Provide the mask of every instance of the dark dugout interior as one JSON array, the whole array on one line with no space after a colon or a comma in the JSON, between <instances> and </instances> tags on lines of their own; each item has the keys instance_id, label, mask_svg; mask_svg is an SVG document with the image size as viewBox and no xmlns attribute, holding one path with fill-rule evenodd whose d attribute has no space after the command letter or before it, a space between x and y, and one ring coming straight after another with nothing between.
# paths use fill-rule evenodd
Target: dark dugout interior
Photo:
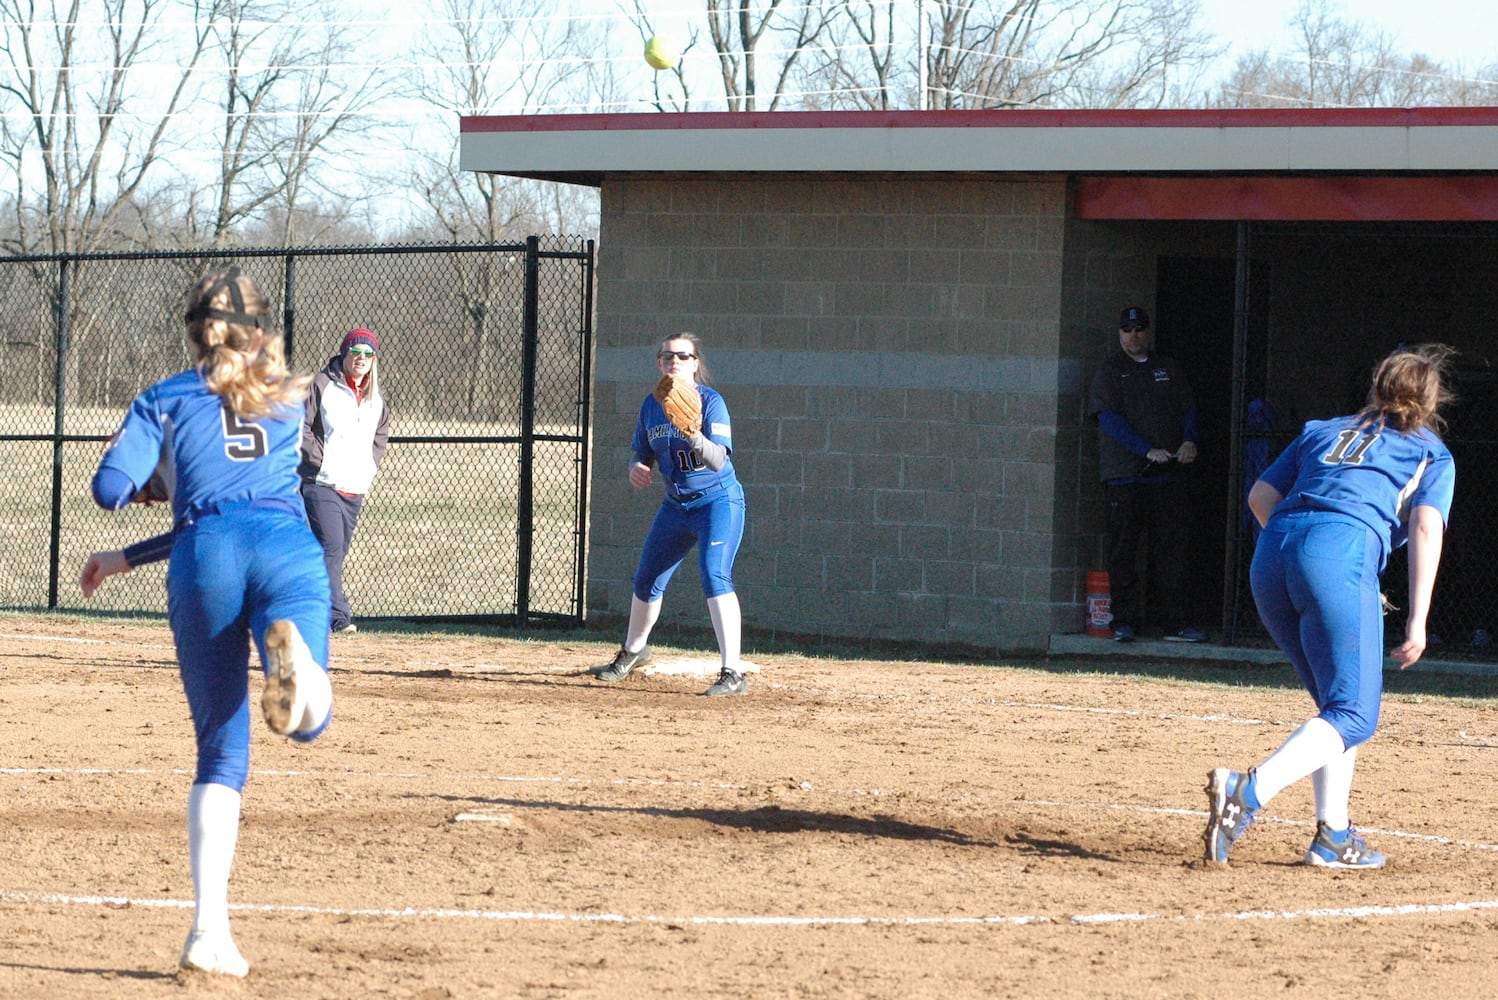
<instances>
[{"instance_id":1,"label":"dark dugout interior","mask_svg":"<svg viewBox=\"0 0 1498 1000\"><path fill-rule=\"evenodd\" d=\"M1220 623L1228 642L1264 638L1246 583L1254 531L1242 501L1255 474L1289 442L1304 421L1353 412L1363 405L1372 369L1380 358L1402 344L1440 341L1456 347L1456 404L1448 409L1445 439L1456 459L1458 483L1429 624L1444 654L1495 655L1487 636L1497 627L1498 577L1491 571L1498 554L1498 501L1492 489L1498 462L1498 240L1498 224L1251 223L1239 230L1244 266L1234 259L1162 255L1158 260L1156 345L1179 360L1192 380L1201 412L1202 456L1192 482L1194 521L1191 591L1200 603L1194 610L1208 627ZM1389 638L1402 638L1406 565L1401 551L1392 558L1384 578L1385 593L1397 609L1387 616Z\"/></svg>"}]
</instances>

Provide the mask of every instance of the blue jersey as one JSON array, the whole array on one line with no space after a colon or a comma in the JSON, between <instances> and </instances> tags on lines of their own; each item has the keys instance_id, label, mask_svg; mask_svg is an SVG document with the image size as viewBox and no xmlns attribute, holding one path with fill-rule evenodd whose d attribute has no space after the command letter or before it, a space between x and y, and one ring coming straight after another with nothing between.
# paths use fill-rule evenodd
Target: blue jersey
<instances>
[{"instance_id":1,"label":"blue jersey","mask_svg":"<svg viewBox=\"0 0 1498 1000\"><path fill-rule=\"evenodd\" d=\"M1425 505L1438 510L1444 522L1448 517L1454 489L1455 473L1453 458L1446 446L1428 429L1409 434L1373 423L1360 425L1359 417L1352 416L1310 422L1260 478L1283 496L1271 518L1299 510L1322 510L1343 513L1368 525L1381 539L1383 559L1407 540L1409 513L1414 506Z\"/></svg>"},{"instance_id":2,"label":"blue jersey","mask_svg":"<svg viewBox=\"0 0 1498 1000\"><path fill-rule=\"evenodd\" d=\"M236 416L223 400L209 389L202 375L195 367L152 385L134 400L123 422L108 445L95 480L95 496L103 506L118 506L126 479L137 489L159 468L171 498L174 520L179 523L231 503L247 501L283 501L295 511L303 510L298 473L303 414L299 405L282 416L268 416L251 422Z\"/></svg>"},{"instance_id":3,"label":"blue jersey","mask_svg":"<svg viewBox=\"0 0 1498 1000\"><path fill-rule=\"evenodd\" d=\"M720 394L708 386L698 385L697 389L702 398L703 435L728 450L730 456L721 470L713 471L692 451L689 441L676 430L653 395L647 395L642 404L632 444L634 455L640 463L658 467L665 481L667 494L674 497L690 496L721 485L725 486L737 482L731 459L732 447L731 423L726 404Z\"/></svg>"}]
</instances>

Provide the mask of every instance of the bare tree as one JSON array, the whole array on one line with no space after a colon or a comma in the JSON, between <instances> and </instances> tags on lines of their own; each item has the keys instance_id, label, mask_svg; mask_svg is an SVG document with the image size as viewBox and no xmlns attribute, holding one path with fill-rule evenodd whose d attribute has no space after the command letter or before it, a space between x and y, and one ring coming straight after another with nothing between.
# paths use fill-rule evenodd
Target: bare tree
<instances>
[{"instance_id":1,"label":"bare tree","mask_svg":"<svg viewBox=\"0 0 1498 1000\"><path fill-rule=\"evenodd\" d=\"M380 98L382 87L373 72L365 70L359 79L345 79L335 70L359 49L363 39L336 23L332 7L310 9L294 0L219 0L221 10L210 26L212 40L223 67L217 81L217 165L208 180L191 193L189 217L196 242L222 246L241 223L275 209L274 217L285 222L280 241L288 245L299 239L295 226L303 200L312 192L323 197L316 214L327 215L333 207L349 199L334 186L339 182L332 169L315 170L316 158L337 148L339 143L373 127L360 112ZM320 14L321 20L309 20L307 14Z\"/></svg>"},{"instance_id":2,"label":"bare tree","mask_svg":"<svg viewBox=\"0 0 1498 1000\"><path fill-rule=\"evenodd\" d=\"M1195 73L1213 54L1206 35L1195 30L1197 0L1014 0L1001 7L984 0L951 0L934 6L931 50L927 55L933 108L1024 106L1079 107L1161 105L1175 94L1170 78L1171 72Z\"/></svg>"},{"instance_id":3,"label":"bare tree","mask_svg":"<svg viewBox=\"0 0 1498 1000\"><path fill-rule=\"evenodd\" d=\"M163 0L53 1L40 9L33 0L0 0L0 158L12 165L14 225L5 242L13 252L82 252L117 243L135 226L125 219L170 150L171 122L192 97L193 77L208 41L207 25L217 11L218 0L173 3ZM187 46L176 49L166 85L151 81L144 63L156 53L162 11L172 7L189 10L195 27Z\"/></svg>"},{"instance_id":4,"label":"bare tree","mask_svg":"<svg viewBox=\"0 0 1498 1000\"><path fill-rule=\"evenodd\" d=\"M1142 107L1180 103L1199 90L1200 76L1218 51L1199 27L1199 0L931 0L912 9L907 0L837 0L802 59L791 64L802 107L882 110L899 107L978 108L1021 106L1078 107Z\"/></svg>"},{"instance_id":5,"label":"bare tree","mask_svg":"<svg viewBox=\"0 0 1498 1000\"><path fill-rule=\"evenodd\" d=\"M1198 0L1149 0L1126 11L1120 34L1109 47L1107 55L1089 60L1069 75L1069 85L1057 103L1069 107L1104 108L1154 108L1189 105L1200 99L1203 77L1211 63L1225 51L1223 46L1213 44L1209 33L1197 25L1201 10Z\"/></svg>"},{"instance_id":6,"label":"bare tree","mask_svg":"<svg viewBox=\"0 0 1498 1000\"><path fill-rule=\"evenodd\" d=\"M436 108L452 112L452 141L446 148L455 152L457 116L537 111L571 95L582 99L583 87L592 82L587 55L605 48L584 20L556 16L556 0L442 0L444 23L417 48L427 72L413 84L417 96ZM430 157L417 178L423 201L431 211L435 223L446 238L497 241L539 228L555 228L572 220L547 218L547 198L538 197L538 186L493 175L459 170L454 152Z\"/></svg>"},{"instance_id":7,"label":"bare tree","mask_svg":"<svg viewBox=\"0 0 1498 1000\"><path fill-rule=\"evenodd\" d=\"M816 43L840 7L836 0L801 0L793 4L782 0L705 0L710 38L717 54L728 107L732 111L777 110L792 74L803 51ZM760 82L761 56L769 56L767 63L775 82L766 89ZM777 44L762 52L760 46L768 40Z\"/></svg>"},{"instance_id":8,"label":"bare tree","mask_svg":"<svg viewBox=\"0 0 1498 1000\"><path fill-rule=\"evenodd\" d=\"M588 21L560 16L555 0L443 0L444 23L418 47L426 73L413 84L417 96L436 107L450 112L454 127L459 116L540 110L559 100L583 98L582 87L597 80L589 71L591 54L605 48ZM562 192L563 186L460 170L456 160L456 128L446 154L430 156L416 178L436 229L445 240L497 242L517 240L538 231L556 231L577 219L574 213L582 197ZM515 278L505 272L519 264L512 254L497 262L454 253L451 257L451 293L458 297L471 326L461 338L464 359L462 392L473 417L493 416L493 409L514 404L507 393L495 390L492 374L498 364L495 344L504 336L518 336L518 301L505 291Z\"/></svg>"},{"instance_id":9,"label":"bare tree","mask_svg":"<svg viewBox=\"0 0 1498 1000\"><path fill-rule=\"evenodd\" d=\"M918 100L917 85L910 74L901 74L902 64L897 62L895 41L904 26L896 20L896 3L891 0L840 0L836 16L830 19L823 36L824 44L815 49L807 65L803 66L801 78L807 85L801 100L803 107L862 110L883 110L912 105ZM906 29L908 51L908 41L916 32Z\"/></svg>"},{"instance_id":10,"label":"bare tree","mask_svg":"<svg viewBox=\"0 0 1498 1000\"><path fill-rule=\"evenodd\" d=\"M1406 55L1398 51L1392 37L1359 21L1342 18L1329 0L1303 0L1290 19L1298 46L1295 51L1278 55L1262 49L1239 58L1228 79L1220 86L1215 104L1231 107L1326 107L1409 106L1489 103L1496 93L1492 83L1481 79L1466 79L1423 54Z\"/></svg>"}]
</instances>

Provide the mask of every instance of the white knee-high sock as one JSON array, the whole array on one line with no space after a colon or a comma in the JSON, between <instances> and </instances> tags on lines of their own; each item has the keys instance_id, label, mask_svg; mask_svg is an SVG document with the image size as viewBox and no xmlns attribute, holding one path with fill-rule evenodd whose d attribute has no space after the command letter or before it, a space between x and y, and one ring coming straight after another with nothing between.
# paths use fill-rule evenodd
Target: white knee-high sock
<instances>
[{"instance_id":1,"label":"white knee-high sock","mask_svg":"<svg viewBox=\"0 0 1498 1000\"><path fill-rule=\"evenodd\" d=\"M624 649L629 652L639 652L646 645L649 635L661 612L662 600L650 602L644 601L633 595Z\"/></svg>"},{"instance_id":2,"label":"white knee-high sock","mask_svg":"<svg viewBox=\"0 0 1498 1000\"><path fill-rule=\"evenodd\" d=\"M188 840L195 904L193 931L227 931L229 926L228 885L236 848L242 795L227 786L213 783L201 783L192 785L188 806Z\"/></svg>"},{"instance_id":3,"label":"white knee-high sock","mask_svg":"<svg viewBox=\"0 0 1498 1000\"><path fill-rule=\"evenodd\" d=\"M736 593L731 592L706 600L719 647L722 667L740 672L741 621L741 609Z\"/></svg>"},{"instance_id":4,"label":"white knee-high sock","mask_svg":"<svg viewBox=\"0 0 1498 1000\"><path fill-rule=\"evenodd\" d=\"M1317 819L1325 823L1331 831L1340 831L1347 829L1350 825L1349 806L1350 793L1358 747L1352 747L1311 775L1314 793Z\"/></svg>"},{"instance_id":5,"label":"white knee-high sock","mask_svg":"<svg viewBox=\"0 0 1498 1000\"><path fill-rule=\"evenodd\" d=\"M329 673L311 659L309 654L308 661L300 664L297 674L298 696L305 704L301 722L294 727L296 731L302 732L316 730L327 721L332 705L332 692Z\"/></svg>"},{"instance_id":6,"label":"white knee-high sock","mask_svg":"<svg viewBox=\"0 0 1498 1000\"><path fill-rule=\"evenodd\" d=\"M1256 768L1255 791L1261 805L1267 805L1269 800L1289 785L1325 767L1342 756L1346 750L1342 737L1331 724L1318 717L1305 721L1273 754Z\"/></svg>"}]
</instances>

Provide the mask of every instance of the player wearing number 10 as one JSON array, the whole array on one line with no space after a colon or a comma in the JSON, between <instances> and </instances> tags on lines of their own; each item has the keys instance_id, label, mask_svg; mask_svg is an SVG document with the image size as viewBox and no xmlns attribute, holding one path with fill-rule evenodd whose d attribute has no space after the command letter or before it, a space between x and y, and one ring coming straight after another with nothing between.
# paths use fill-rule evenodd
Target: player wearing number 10
<instances>
[{"instance_id":1,"label":"player wearing number 10","mask_svg":"<svg viewBox=\"0 0 1498 1000\"><path fill-rule=\"evenodd\" d=\"M657 365L663 375L686 380L701 398L700 427L689 431L675 427L657 396L648 394L642 403L633 439L629 483L640 490L653 483L652 465L660 469L666 494L648 533L633 582L633 593L626 639L612 662L597 673L599 680L616 683L651 658L647 638L659 616L666 585L693 545L697 544L700 577L720 651L720 678L704 693L709 696L740 695L746 690L740 666L741 613L731 574L744 529L745 497L731 461L732 437L730 417L723 397L707 385L707 368L697 336L683 332L663 341L657 351Z\"/></svg>"},{"instance_id":2,"label":"player wearing number 10","mask_svg":"<svg viewBox=\"0 0 1498 1000\"><path fill-rule=\"evenodd\" d=\"M91 487L99 506L116 510L137 499L156 473L171 500L175 530L167 579L169 621L197 742L197 769L188 804L188 842L195 897L194 921L181 958L181 967L243 977L248 969L230 934L227 895L249 762L250 717L247 673L252 640L267 672L260 708L272 731L302 742L313 740L329 724L332 696L327 670L331 594L321 548L308 527L299 490L301 405L308 379L288 376L280 334L268 328L269 303L254 282L233 267L207 275L187 294L186 337L196 366L152 385L136 398L106 450ZM100 567L85 571L86 592L111 573L129 569L123 558Z\"/></svg>"},{"instance_id":3,"label":"player wearing number 10","mask_svg":"<svg viewBox=\"0 0 1498 1000\"><path fill-rule=\"evenodd\" d=\"M1358 747L1373 736L1380 710L1384 655L1380 579L1391 550L1408 543L1408 598L1403 642L1391 652L1402 669L1417 661L1426 647L1426 621L1454 490L1455 472L1452 456L1435 432L1443 425L1438 408L1449 399L1445 386L1446 364L1453 351L1443 345L1426 345L1389 354L1376 368L1366 406L1354 416L1310 422L1253 486L1247 503L1263 528L1251 565L1251 587L1262 620L1312 696L1319 714L1301 725L1272 756L1246 773L1217 767L1208 774L1207 863L1227 863L1229 849L1273 796L1296 780L1311 776L1318 829L1303 859L1309 866L1374 870L1385 863L1351 825L1348 805Z\"/></svg>"}]
</instances>

